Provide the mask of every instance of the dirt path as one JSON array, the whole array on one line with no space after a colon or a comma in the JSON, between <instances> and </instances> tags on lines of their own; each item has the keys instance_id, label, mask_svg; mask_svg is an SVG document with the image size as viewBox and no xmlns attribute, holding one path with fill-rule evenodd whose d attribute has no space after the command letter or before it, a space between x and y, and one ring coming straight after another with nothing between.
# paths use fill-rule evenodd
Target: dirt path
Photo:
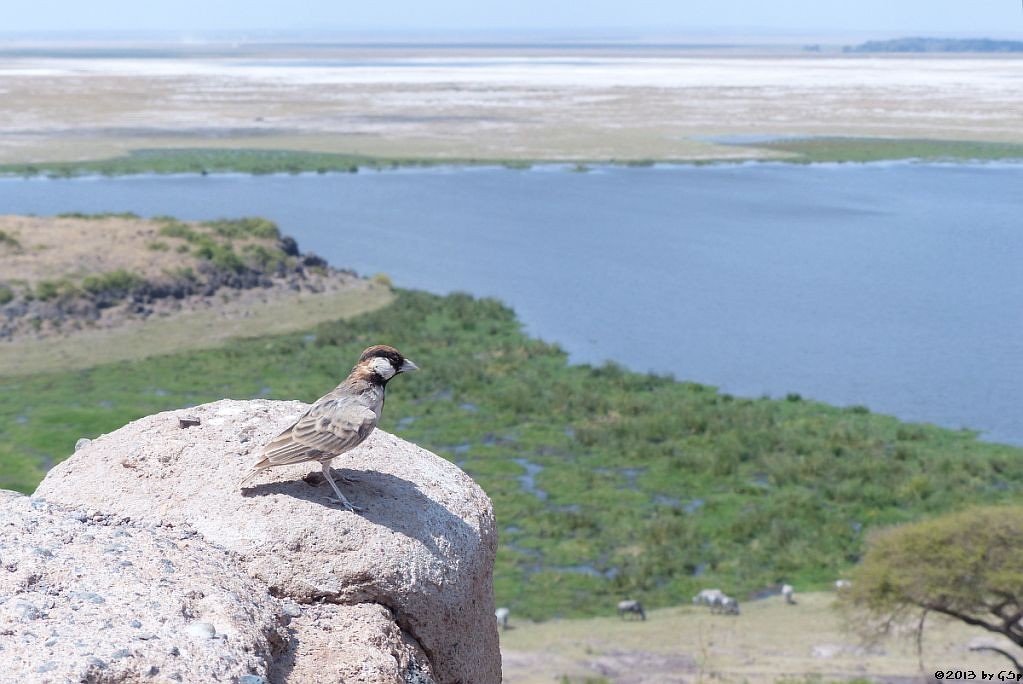
<instances>
[{"instance_id":1,"label":"dirt path","mask_svg":"<svg viewBox=\"0 0 1023 684\"><path fill-rule=\"evenodd\" d=\"M356 285L338 291L321 293L259 292L246 293L231 301L211 300L206 307L136 320L125 320L118 327L90 330L81 330L67 335L0 343L0 377L47 371L85 368L105 363L132 360L195 349L216 347L236 338L281 334L310 328L320 322L348 318L384 306L394 298L388 288L360 280Z\"/></svg>"}]
</instances>

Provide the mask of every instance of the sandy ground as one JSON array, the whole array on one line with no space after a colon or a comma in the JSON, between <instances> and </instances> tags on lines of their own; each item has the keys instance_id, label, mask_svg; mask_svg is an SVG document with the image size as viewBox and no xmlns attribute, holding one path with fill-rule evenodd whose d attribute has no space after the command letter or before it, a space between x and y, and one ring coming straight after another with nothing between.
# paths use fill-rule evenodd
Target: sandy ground
<instances>
[{"instance_id":1,"label":"sandy ground","mask_svg":"<svg viewBox=\"0 0 1023 684\"><path fill-rule=\"evenodd\" d=\"M193 256L176 252L172 248L183 243L178 240L162 238L159 233L162 223L133 218L111 217L96 219L0 215L0 230L18 241L20 249L12 249L9 245L0 249L0 280L9 282L22 281L33 286L42 280L53 280L63 277L78 279L88 275L99 274L121 269L152 279L176 268L198 266L199 260ZM164 251L151 250L146 246L155 242L162 242L169 247ZM274 245L277 240L265 240L266 245Z\"/></svg>"},{"instance_id":2,"label":"sandy ground","mask_svg":"<svg viewBox=\"0 0 1023 684\"><path fill-rule=\"evenodd\" d=\"M620 620L616 617L531 623L511 620L511 628L501 634L505 684L549 684L567 677L572 684L586 682L588 678L619 684L672 684L686 682L775 682L782 680L816 678L842 681L857 678L903 683L928 681L936 669L974 669L980 682L980 670L996 673L1010 669L1007 661L997 656L968 651L970 645L1001 643L981 630L933 618L927 624L920 658L913 637L890 638L876 645L864 646L858 637L844 629L842 617L833 607L835 596L832 592L799 595L797 605L786 605L780 596L743 604L740 617L711 615L706 608L684 607L652 611L645 622Z\"/></svg>"},{"instance_id":3,"label":"sandy ground","mask_svg":"<svg viewBox=\"0 0 1023 684\"><path fill-rule=\"evenodd\" d=\"M138 147L240 147L332 151L403 157L563 158L598 159L680 159L750 154L704 141L707 136L787 134L920 137L1022 142L1023 89L1017 86L1022 59L1007 57L771 57L574 55L561 52L554 56L458 56L425 52L394 57L368 53L311 59L268 57L180 59L9 57L0 60L0 163L110 157Z\"/></svg>"},{"instance_id":4,"label":"sandy ground","mask_svg":"<svg viewBox=\"0 0 1023 684\"><path fill-rule=\"evenodd\" d=\"M222 297L196 298L181 310L144 318L122 319L117 326L78 330L66 334L38 339L26 337L10 341L0 341L0 376L11 376L50 371L87 368L102 364L142 359L147 357L209 348L228 344L235 339L287 333L309 329L321 322L348 318L383 307L393 299L393 293L387 287L360 280L347 287L318 293L259 290L233 292Z\"/></svg>"}]
</instances>

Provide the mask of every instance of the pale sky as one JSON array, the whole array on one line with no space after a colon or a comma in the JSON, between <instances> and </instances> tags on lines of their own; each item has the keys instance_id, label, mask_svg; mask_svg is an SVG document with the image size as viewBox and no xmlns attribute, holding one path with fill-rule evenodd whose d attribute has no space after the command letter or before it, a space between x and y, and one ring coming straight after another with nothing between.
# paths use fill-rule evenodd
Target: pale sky
<instances>
[{"instance_id":1,"label":"pale sky","mask_svg":"<svg viewBox=\"0 0 1023 684\"><path fill-rule=\"evenodd\" d=\"M269 2L257 0L0 0L0 32L83 31L193 31L238 32L251 31L424 32L554 31L562 33L602 31L642 32L662 34L712 31L731 32L791 32L936 34L974 36L1023 37L1023 7L1020 0L383 0L355 2L344 0L294 0Z\"/></svg>"}]
</instances>

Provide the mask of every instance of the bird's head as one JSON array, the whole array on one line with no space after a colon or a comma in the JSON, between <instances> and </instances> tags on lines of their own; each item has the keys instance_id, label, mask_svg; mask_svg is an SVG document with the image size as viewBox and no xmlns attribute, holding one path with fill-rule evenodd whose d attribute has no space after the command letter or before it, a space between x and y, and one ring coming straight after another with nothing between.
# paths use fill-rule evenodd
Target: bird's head
<instances>
[{"instance_id":1,"label":"bird's head","mask_svg":"<svg viewBox=\"0 0 1023 684\"><path fill-rule=\"evenodd\" d=\"M399 373L417 370L418 368L411 360L407 359L395 348L385 345L376 345L368 348L362 353L357 364L353 370L370 379L383 384Z\"/></svg>"}]
</instances>

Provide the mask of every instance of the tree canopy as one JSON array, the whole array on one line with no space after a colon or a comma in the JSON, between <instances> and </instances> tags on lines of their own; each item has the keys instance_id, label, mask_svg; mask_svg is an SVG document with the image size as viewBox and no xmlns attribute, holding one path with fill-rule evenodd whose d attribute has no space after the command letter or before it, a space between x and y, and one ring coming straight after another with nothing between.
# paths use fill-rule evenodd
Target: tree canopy
<instances>
[{"instance_id":1,"label":"tree canopy","mask_svg":"<svg viewBox=\"0 0 1023 684\"><path fill-rule=\"evenodd\" d=\"M846 605L869 615L882 632L914 618L921 620L926 613L937 613L1003 635L1023 650L1023 506L994 506L970 509L878 532L870 539L867 552L854 574L852 586L843 592ZM1012 661L1017 671L1023 673L1020 661L1023 651L1014 652L991 645L978 648L996 651Z\"/></svg>"}]
</instances>

